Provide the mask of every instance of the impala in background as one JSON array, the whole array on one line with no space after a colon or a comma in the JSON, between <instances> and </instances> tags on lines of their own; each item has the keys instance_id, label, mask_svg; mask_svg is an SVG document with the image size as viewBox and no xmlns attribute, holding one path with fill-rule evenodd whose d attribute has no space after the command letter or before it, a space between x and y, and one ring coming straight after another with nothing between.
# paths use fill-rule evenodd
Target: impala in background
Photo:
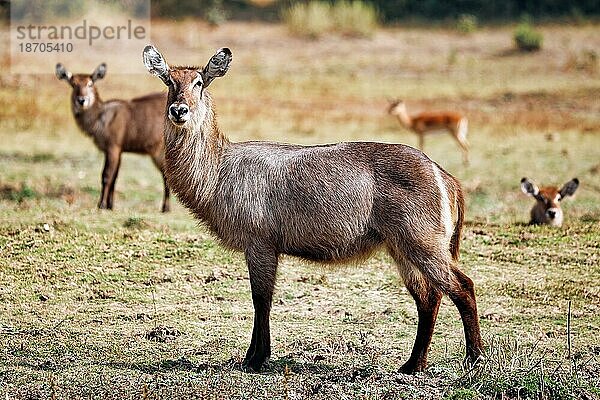
<instances>
[{"instance_id":1,"label":"impala in background","mask_svg":"<svg viewBox=\"0 0 600 400\"><path fill-rule=\"evenodd\" d=\"M455 112L423 112L413 115L409 115L407 110L406 103L401 100L392 100L388 108L388 113L397 117L400 123L406 128L411 130L418 135L419 143L419 149L424 152L424 136L432 133L447 132L455 139L461 148L464 166L469 164L469 144L467 139L468 121L466 117L459 113Z\"/></svg>"},{"instance_id":2,"label":"impala in background","mask_svg":"<svg viewBox=\"0 0 600 400\"><path fill-rule=\"evenodd\" d=\"M163 114L166 102L166 93L155 93L129 100L116 100L102 101L95 84L106 75L106 64L100 64L92 74L71 74L60 62L56 67L56 75L59 80L64 80L72 87L71 100L71 109L76 122L80 129L91 137L98 149L105 154L105 162L102 174L102 188L98 208L105 209L112 209L115 184L120 165L122 151L148 155L163 176L164 192L162 207L163 212L169 211L169 191L164 174Z\"/></svg>"},{"instance_id":3,"label":"impala in background","mask_svg":"<svg viewBox=\"0 0 600 400\"><path fill-rule=\"evenodd\" d=\"M576 177L564 184L560 189L555 186L549 186L538 188L538 186L524 176L521 180L521 189L524 193L533 197L536 201L530 213L531 217L530 224L545 224L558 227L562 227L563 217L563 212L561 208L560 203L565 197L573 195L579 186L579 181Z\"/></svg>"}]
</instances>

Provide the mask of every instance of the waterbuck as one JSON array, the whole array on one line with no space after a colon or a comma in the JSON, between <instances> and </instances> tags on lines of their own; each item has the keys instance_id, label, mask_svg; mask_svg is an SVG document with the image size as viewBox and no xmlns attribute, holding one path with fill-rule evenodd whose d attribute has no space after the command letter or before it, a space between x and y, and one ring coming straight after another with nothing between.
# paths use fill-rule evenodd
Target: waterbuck
<instances>
[{"instance_id":1,"label":"waterbuck","mask_svg":"<svg viewBox=\"0 0 600 400\"><path fill-rule=\"evenodd\" d=\"M564 184L560 189L555 186L549 186L538 188L538 186L526 177L521 178L521 189L524 193L533 197L536 201L530 212L530 224L539 225L545 224L558 227L562 227L563 217L563 212L561 208L560 203L565 197L573 195L579 186L579 181L576 177Z\"/></svg>"},{"instance_id":2,"label":"waterbuck","mask_svg":"<svg viewBox=\"0 0 600 400\"><path fill-rule=\"evenodd\" d=\"M129 100L116 100L102 101L94 84L105 76L107 68L105 63L100 64L92 74L72 74L59 62L55 71L59 80L65 80L72 87L71 100L72 113L79 128L93 138L95 145L105 154L105 161L101 179L102 187L98 208L105 209L112 209L115 184L120 165L122 151L149 155L163 176L164 192L162 207L163 212L169 211L169 190L164 173L164 144L162 128L164 107L166 103L166 93L155 93Z\"/></svg>"},{"instance_id":3,"label":"waterbuck","mask_svg":"<svg viewBox=\"0 0 600 400\"><path fill-rule=\"evenodd\" d=\"M424 136L429 134L447 131L456 141L460 147L462 152L464 165L469 165L469 143L467 139L468 121L466 117L458 112L436 111L429 111L411 115L408 114L406 103L401 100L394 100L389 103L388 113L397 117L401 125L417 134L419 139L419 150L424 151Z\"/></svg>"},{"instance_id":4,"label":"waterbuck","mask_svg":"<svg viewBox=\"0 0 600 400\"><path fill-rule=\"evenodd\" d=\"M206 225L226 248L244 252L249 273L254 309L254 324L251 341L243 365L246 370L259 371L271 353L269 318L279 257L285 254L320 263L337 263L365 259L378 248L385 248L394 259L406 286L416 302L419 319L416 338L410 359L400 368L405 374L423 370L442 295L447 293L457 307L463 320L468 361L474 362L483 354L473 282L458 269L457 263L464 212L463 194L459 182L418 150L402 145L366 142L353 142L314 146L306 146L258 141L237 143L230 142L217 125L212 98L206 89L214 79L227 73L232 57L231 50L221 48L204 67L170 67L156 47L148 46L143 50L143 61L150 73L159 77L169 88L165 122L166 170L167 182L183 203Z\"/></svg>"}]
</instances>

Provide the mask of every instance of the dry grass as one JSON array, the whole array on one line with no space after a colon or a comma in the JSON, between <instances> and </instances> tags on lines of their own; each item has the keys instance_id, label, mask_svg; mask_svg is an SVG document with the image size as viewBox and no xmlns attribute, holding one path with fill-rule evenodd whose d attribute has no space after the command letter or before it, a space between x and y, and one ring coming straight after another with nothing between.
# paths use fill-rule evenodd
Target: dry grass
<instances>
[{"instance_id":1,"label":"dry grass","mask_svg":"<svg viewBox=\"0 0 600 400\"><path fill-rule=\"evenodd\" d=\"M315 1L304 3L295 3L282 12L282 18L291 33L303 37L315 39L334 32L347 36L364 37L371 37L378 28L378 13L372 4L357 0L338 0L332 3L324 1Z\"/></svg>"},{"instance_id":2,"label":"dry grass","mask_svg":"<svg viewBox=\"0 0 600 400\"><path fill-rule=\"evenodd\" d=\"M346 140L377 140L415 144L416 138L385 113L386 97L404 97L412 109L460 109L469 116L473 165L463 168L458 150L448 136L427 138L426 153L461 179L467 193L468 213L460 263L476 283L482 327L489 352L480 370L462 370L463 340L459 316L449 301L444 299L432 347L430 369L414 378L395 373L411 349L416 321L415 305L401 285L388 257L380 253L360 268L318 269L287 257L282 262L272 318L273 359L263 374L245 374L238 369L253 324L249 286L242 256L225 252L178 204L168 216L158 213L163 183L149 160L129 154L123 158L114 213L95 210L102 158L75 126L68 107L68 88L51 75L34 77L1 75L0 98L0 349L0 398L166 398L349 399L598 398L600 363L597 339L600 310L600 227L599 94L600 76L585 69L564 67L570 53L600 48L596 27L543 27L544 50L527 56L510 53L512 28L482 29L466 37L447 30L380 29L371 39L329 37L310 42L288 34L285 26L231 23L215 29L191 20L177 25L157 20L153 25L154 40L172 64L202 64L217 47L232 47L235 62L227 76L212 85L222 128L235 140L257 139L312 143ZM582 183L576 198L564 202L565 226L562 230L525 226L531 201L518 190L519 180L525 174L539 183L560 184L576 175ZM144 75L122 76L109 72L99 85L102 98L130 97L163 88L157 79ZM572 301L570 360L567 333L567 304Z\"/></svg>"},{"instance_id":3,"label":"dry grass","mask_svg":"<svg viewBox=\"0 0 600 400\"><path fill-rule=\"evenodd\" d=\"M316 38L332 30L333 22L330 18L331 16L331 4L319 1L305 3L296 3L292 5L287 9L282 12L282 18L286 23L291 33L312 38Z\"/></svg>"}]
</instances>

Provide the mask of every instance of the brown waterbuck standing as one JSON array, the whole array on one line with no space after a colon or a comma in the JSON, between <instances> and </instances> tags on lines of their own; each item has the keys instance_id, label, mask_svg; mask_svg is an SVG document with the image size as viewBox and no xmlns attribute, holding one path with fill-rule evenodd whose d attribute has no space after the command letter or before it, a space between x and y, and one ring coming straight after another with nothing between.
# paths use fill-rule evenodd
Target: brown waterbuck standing
<instances>
[{"instance_id":1,"label":"brown waterbuck standing","mask_svg":"<svg viewBox=\"0 0 600 400\"><path fill-rule=\"evenodd\" d=\"M407 373L423 370L442 295L447 294L457 306L463 321L468 361L474 362L482 355L482 348L473 282L457 266L464 211L463 193L457 180L419 151L408 146L365 142L342 143L309 147L269 142L231 143L218 128L212 99L206 89L214 79L227 73L232 56L229 48L220 49L204 67L170 67L156 48L148 45L143 52L143 61L149 72L159 77L169 88L165 126L166 170L167 181L178 197L220 240L227 248L244 252L249 273L254 309L254 324L251 341L243 365L248 370L258 371L271 354L269 319L279 257L284 254L322 263L337 263L368 258L376 249L385 248L393 258L408 289L416 301L419 319L416 338L411 356L400 370Z\"/></svg>"},{"instance_id":2,"label":"brown waterbuck standing","mask_svg":"<svg viewBox=\"0 0 600 400\"><path fill-rule=\"evenodd\" d=\"M424 136L428 134L447 131L456 140L460 147L462 152L464 165L469 165L469 143L467 139L468 121L462 114L455 112L424 112L413 115L408 114L405 101L400 100L392 100L388 108L388 113L397 117L401 124L418 135L419 141L419 150L424 151Z\"/></svg>"},{"instance_id":3,"label":"brown waterbuck standing","mask_svg":"<svg viewBox=\"0 0 600 400\"><path fill-rule=\"evenodd\" d=\"M530 224L540 225L545 224L558 227L562 227L563 217L563 212L561 208L560 203L565 197L573 195L579 186L579 181L576 177L564 184L560 189L555 186L548 186L540 188L528 178L524 177L521 180L521 189L524 193L533 197L536 201L530 212Z\"/></svg>"},{"instance_id":4,"label":"brown waterbuck standing","mask_svg":"<svg viewBox=\"0 0 600 400\"><path fill-rule=\"evenodd\" d=\"M163 114L166 101L166 93L156 93L129 100L116 100L102 101L98 93L95 83L106 75L106 64L100 64L92 74L72 74L60 63L55 66L57 79L67 81L72 88L71 101L71 108L77 124L81 130L91 136L95 144L105 154L105 162L102 174L102 189L98 207L102 209L112 209L115 184L120 165L122 151L149 155L163 176L164 192L162 207L163 212L169 211L169 191L164 174L164 163Z\"/></svg>"}]
</instances>

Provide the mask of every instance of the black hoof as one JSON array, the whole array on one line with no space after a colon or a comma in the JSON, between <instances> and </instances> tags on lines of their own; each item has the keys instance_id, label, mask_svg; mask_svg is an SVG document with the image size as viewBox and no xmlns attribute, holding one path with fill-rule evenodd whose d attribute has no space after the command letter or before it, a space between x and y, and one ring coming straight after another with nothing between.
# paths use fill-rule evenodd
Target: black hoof
<instances>
[{"instance_id":1,"label":"black hoof","mask_svg":"<svg viewBox=\"0 0 600 400\"><path fill-rule=\"evenodd\" d=\"M253 366L252 364L248 363L243 363L241 367L241 369L243 372L250 373L259 373L261 368L261 367L255 365Z\"/></svg>"},{"instance_id":2,"label":"black hoof","mask_svg":"<svg viewBox=\"0 0 600 400\"><path fill-rule=\"evenodd\" d=\"M245 372L252 373L256 373L260 372L263 367L266 363L267 361L266 359L262 359L262 360L256 357L252 357L254 358L246 359L242 364L242 370Z\"/></svg>"},{"instance_id":3,"label":"black hoof","mask_svg":"<svg viewBox=\"0 0 600 400\"><path fill-rule=\"evenodd\" d=\"M403 374L410 375L412 375L418 372L422 372L425 368L425 365L419 365L418 363L414 363L409 361L400 367L399 372Z\"/></svg>"}]
</instances>

